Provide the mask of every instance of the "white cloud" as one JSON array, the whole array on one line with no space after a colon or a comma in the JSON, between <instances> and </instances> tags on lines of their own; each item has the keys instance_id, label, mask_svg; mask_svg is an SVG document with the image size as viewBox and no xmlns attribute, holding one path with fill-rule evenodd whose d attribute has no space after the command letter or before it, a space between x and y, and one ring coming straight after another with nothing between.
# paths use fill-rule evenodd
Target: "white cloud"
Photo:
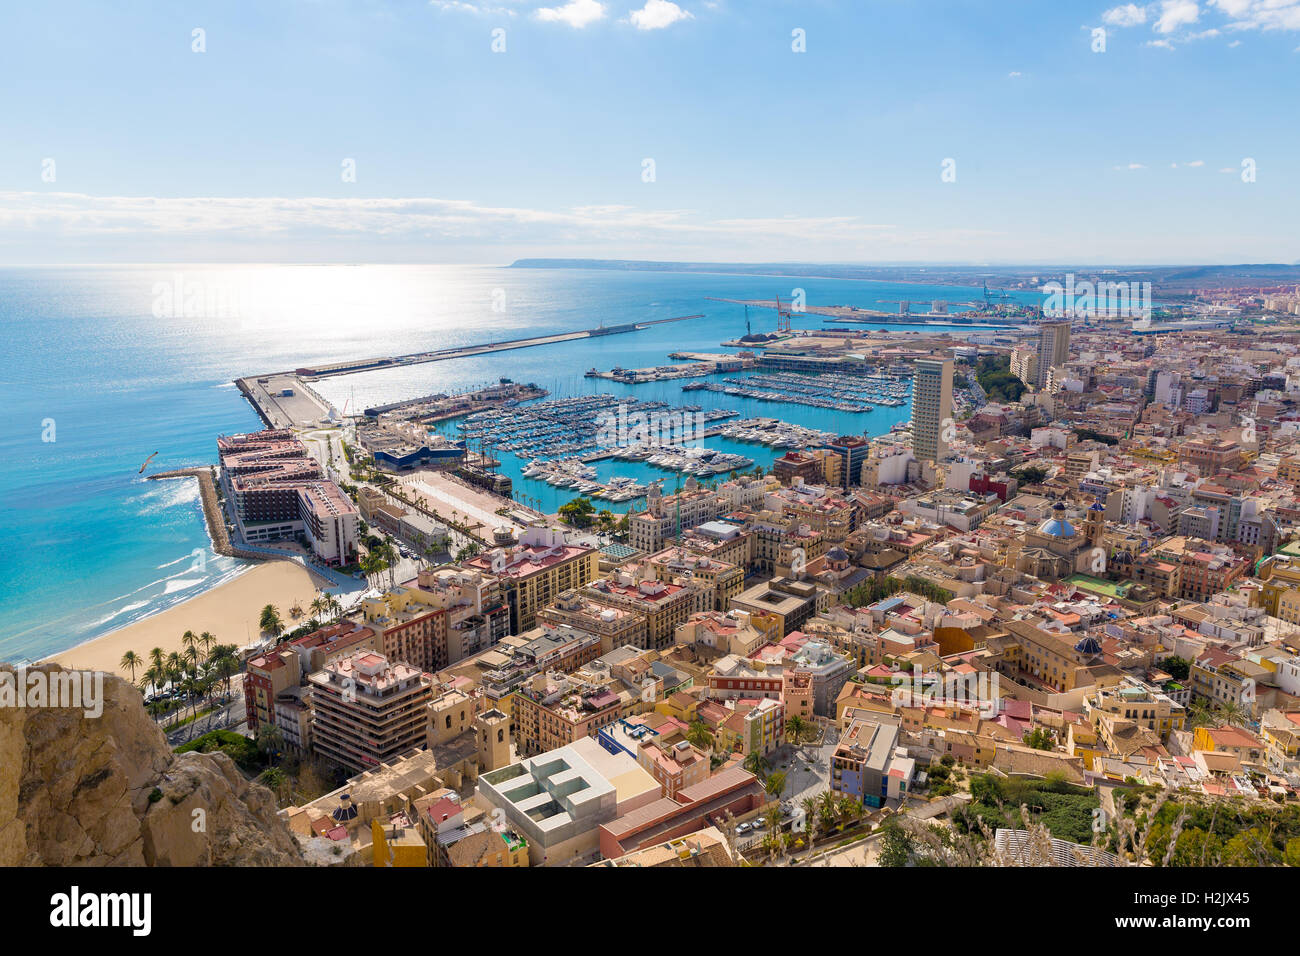
<instances>
[{"instance_id":1,"label":"white cloud","mask_svg":"<svg viewBox=\"0 0 1300 956\"><path fill-rule=\"evenodd\" d=\"M1192 161L1186 164L1189 166L1192 167L1200 167L1204 165L1204 161L1201 160Z\"/></svg>"},{"instance_id":2,"label":"white cloud","mask_svg":"<svg viewBox=\"0 0 1300 956\"><path fill-rule=\"evenodd\" d=\"M1173 33L1180 27L1196 22L1199 16L1199 8L1195 0L1161 0L1160 15L1153 28L1156 32L1163 34Z\"/></svg>"},{"instance_id":3,"label":"white cloud","mask_svg":"<svg viewBox=\"0 0 1300 956\"><path fill-rule=\"evenodd\" d=\"M615 204L583 206L557 210L490 206L467 200L420 197L358 199L314 197L166 197L94 196L76 193L0 192L0 246L21 247L36 238L51 236L70 241L174 243L179 250L187 245L268 241L288 247L301 243L320 244L363 241L384 245L441 242L491 245L582 243L596 248L609 243L656 243L674 246L695 242L724 246L732 242L772 245L837 242L878 245L882 255L890 243L911 243L1000 235L986 230L908 232L890 224L867 223L854 216L801 216L710 219L689 209L649 210Z\"/></svg>"},{"instance_id":4,"label":"white cloud","mask_svg":"<svg viewBox=\"0 0 1300 956\"><path fill-rule=\"evenodd\" d=\"M644 7L630 13L629 19L638 30L652 30L665 28L679 21L693 19L693 15L670 0L647 0Z\"/></svg>"},{"instance_id":5,"label":"white cloud","mask_svg":"<svg viewBox=\"0 0 1300 956\"><path fill-rule=\"evenodd\" d=\"M1022 76L1022 73L1019 71L1013 71L1008 74L1009 78L1018 78Z\"/></svg>"},{"instance_id":6,"label":"white cloud","mask_svg":"<svg viewBox=\"0 0 1300 956\"><path fill-rule=\"evenodd\" d=\"M571 0L563 6L537 9L534 14L538 19L547 22L561 22L575 28L582 28L605 17L605 6L597 0Z\"/></svg>"},{"instance_id":7,"label":"white cloud","mask_svg":"<svg viewBox=\"0 0 1300 956\"><path fill-rule=\"evenodd\" d=\"M1145 45L1169 50L1173 50L1174 48L1172 43L1166 39L1155 40L1147 41Z\"/></svg>"},{"instance_id":8,"label":"white cloud","mask_svg":"<svg viewBox=\"0 0 1300 956\"><path fill-rule=\"evenodd\" d=\"M1144 164L1132 162L1124 166L1118 165L1112 168L1116 170L1142 170L1148 168Z\"/></svg>"},{"instance_id":9,"label":"white cloud","mask_svg":"<svg viewBox=\"0 0 1300 956\"><path fill-rule=\"evenodd\" d=\"M1124 4L1105 11L1102 16L1103 22L1109 25L1119 27L1128 27L1146 23L1147 15L1145 8L1132 3Z\"/></svg>"},{"instance_id":10,"label":"white cloud","mask_svg":"<svg viewBox=\"0 0 1300 956\"><path fill-rule=\"evenodd\" d=\"M482 2L482 0L429 0L430 5L441 12L461 12L465 13L515 17L516 11L502 5Z\"/></svg>"}]
</instances>

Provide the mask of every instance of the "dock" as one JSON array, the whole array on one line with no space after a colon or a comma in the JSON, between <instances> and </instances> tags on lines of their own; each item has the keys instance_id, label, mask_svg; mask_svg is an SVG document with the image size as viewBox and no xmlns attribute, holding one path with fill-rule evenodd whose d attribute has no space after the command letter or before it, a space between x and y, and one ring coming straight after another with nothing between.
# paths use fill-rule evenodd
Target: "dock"
<instances>
[{"instance_id":1,"label":"dock","mask_svg":"<svg viewBox=\"0 0 1300 956\"><path fill-rule=\"evenodd\" d=\"M293 373L303 379L317 380L331 376L387 368L457 359L517 349L639 331L658 325L702 318L703 314L691 315L644 321L571 332L509 340L431 351L298 368Z\"/></svg>"},{"instance_id":2,"label":"dock","mask_svg":"<svg viewBox=\"0 0 1300 956\"><path fill-rule=\"evenodd\" d=\"M1024 316L1010 316L1000 317L998 313L979 310L952 313L944 312L888 312L851 306L805 306L796 311L803 314L820 316L835 322L865 324L926 324L997 328L1002 329L1028 323ZM716 301L784 312L789 310L784 304L769 300L748 300L708 297L710 301Z\"/></svg>"}]
</instances>

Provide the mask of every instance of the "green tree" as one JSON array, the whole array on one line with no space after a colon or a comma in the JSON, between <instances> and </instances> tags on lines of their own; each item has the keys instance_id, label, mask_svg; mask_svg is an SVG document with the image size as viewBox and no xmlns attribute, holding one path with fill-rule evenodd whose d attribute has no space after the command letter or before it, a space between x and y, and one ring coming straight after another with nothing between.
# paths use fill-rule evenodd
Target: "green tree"
<instances>
[{"instance_id":1,"label":"green tree","mask_svg":"<svg viewBox=\"0 0 1300 956\"><path fill-rule=\"evenodd\" d=\"M787 739L796 744L800 743L801 741L811 728L807 721L796 714L790 716L786 721L785 727Z\"/></svg>"},{"instance_id":2,"label":"green tree","mask_svg":"<svg viewBox=\"0 0 1300 956\"><path fill-rule=\"evenodd\" d=\"M743 763L743 767L762 781L766 781L771 765L770 761L759 751L752 751L745 759Z\"/></svg>"},{"instance_id":3,"label":"green tree","mask_svg":"<svg viewBox=\"0 0 1300 956\"><path fill-rule=\"evenodd\" d=\"M587 528L592 522L592 515L596 509L589 499L584 497L578 497L559 507L558 513L562 520L576 528Z\"/></svg>"},{"instance_id":4,"label":"green tree","mask_svg":"<svg viewBox=\"0 0 1300 956\"><path fill-rule=\"evenodd\" d=\"M897 816L891 816L883 823L877 859L878 864L882 867L906 867L912 863L915 855L915 847L913 839L903 826Z\"/></svg>"},{"instance_id":5,"label":"green tree","mask_svg":"<svg viewBox=\"0 0 1300 956\"><path fill-rule=\"evenodd\" d=\"M1026 745L1035 749L1047 751L1054 749L1054 737L1048 729L1040 726L1024 733L1022 739Z\"/></svg>"},{"instance_id":6,"label":"green tree","mask_svg":"<svg viewBox=\"0 0 1300 956\"><path fill-rule=\"evenodd\" d=\"M119 663L120 668L129 672L131 684L135 684L135 676L137 669L143 666L143 659L132 650L128 650L123 655Z\"/></svg>"},{"instance_id":7,"label":"green tree","mask_svg":"<svg viewBox=\"0 0 1300 956\"><path fill-rule=\"evenodd\" d=\"M775 800L780 800L786 788L787 782L787 774L783 771L776 771L769 774L766 779L764 785L766 793Z\"/></svg>"},{"instance_id":8,"label":"green tree","mask_svg":"<svg viewBox=\"0 0 1300 956\"><path fill-rule=\"evenodd\" d=\"M268 604L262 609L259 620L260 631L271 635L277 639L284 630L284 626L277 608L273 604Z\"/></svg>"},{"instance_id":9,"label":"green tree","mask_svg":"<svg viewBox=\"0 0 1300 956\"><path fill-rule=\"evenodd\" d=\"M699 749L711 753L714 743L714 738L708 727L702 720L697 719L690 724L686 734L687 741Z\"/></svg>"}]
</instances>

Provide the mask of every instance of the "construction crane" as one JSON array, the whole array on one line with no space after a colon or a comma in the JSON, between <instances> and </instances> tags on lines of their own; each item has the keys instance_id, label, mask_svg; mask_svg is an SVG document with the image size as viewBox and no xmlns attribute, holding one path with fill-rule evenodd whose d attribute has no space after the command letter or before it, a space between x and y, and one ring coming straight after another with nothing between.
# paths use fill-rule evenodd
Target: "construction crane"
<instances>
[{"instance_id":1,"label":"construction crane","mask_svg":"<svg viewBox=\"0 0 1300 956\"><path fill-rule=\"evenodd\" d=\"M986 308L991 308L994 299L1003 302L1010 300L1010 295L1003 291L998 291L990 292L987 284L987 280L983 280L983 293L984 303Z\"/></svg>"},{"instance_id":2,"label":"construction crane","mask_svg":"<svg viewBox=\"0 0 1300 956\"><path fill-rule=\"evenodd\" d=\"M792 332L792 319L790 309L783 309L780 298L779 293L776 293L776 310L778 315L777 324L777 332Z\"/></svg>"}]
</instances>

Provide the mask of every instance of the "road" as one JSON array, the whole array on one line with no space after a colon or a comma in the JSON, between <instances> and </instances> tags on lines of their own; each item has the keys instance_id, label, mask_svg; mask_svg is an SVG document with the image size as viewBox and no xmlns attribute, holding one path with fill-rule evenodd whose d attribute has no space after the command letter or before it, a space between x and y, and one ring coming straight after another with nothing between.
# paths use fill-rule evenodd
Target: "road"
<instances>
[{"instance_id":1,"label":"road","mask_svg":"<svg viewBox=\"0 0 1300 956\"><path fill-rule=\"evenodd\" d=\"M231 692L228 701L216 710L174 730L164 730L169 746L174 748L214 730L223 729L238 731L243 727L246 721L246 711L245 702L242 692L242 675L234 675L230 681Z\"/></svg>"},{"instance_id":2,"label":"road","mask_svg":"<svg viewBox=\"0 0 1300 956\"><path fill-rule=\"evenodd\" d=\"M831 758L838 744L838 732L830 723L818 721L825 728L822 740L816 744L801 745L797 748L787 744L778 750L773 761L773 769L787 772L786 789L781 799L797 808L805 797L818 795L829 787Z\"/></svg>"}]
</instances>

